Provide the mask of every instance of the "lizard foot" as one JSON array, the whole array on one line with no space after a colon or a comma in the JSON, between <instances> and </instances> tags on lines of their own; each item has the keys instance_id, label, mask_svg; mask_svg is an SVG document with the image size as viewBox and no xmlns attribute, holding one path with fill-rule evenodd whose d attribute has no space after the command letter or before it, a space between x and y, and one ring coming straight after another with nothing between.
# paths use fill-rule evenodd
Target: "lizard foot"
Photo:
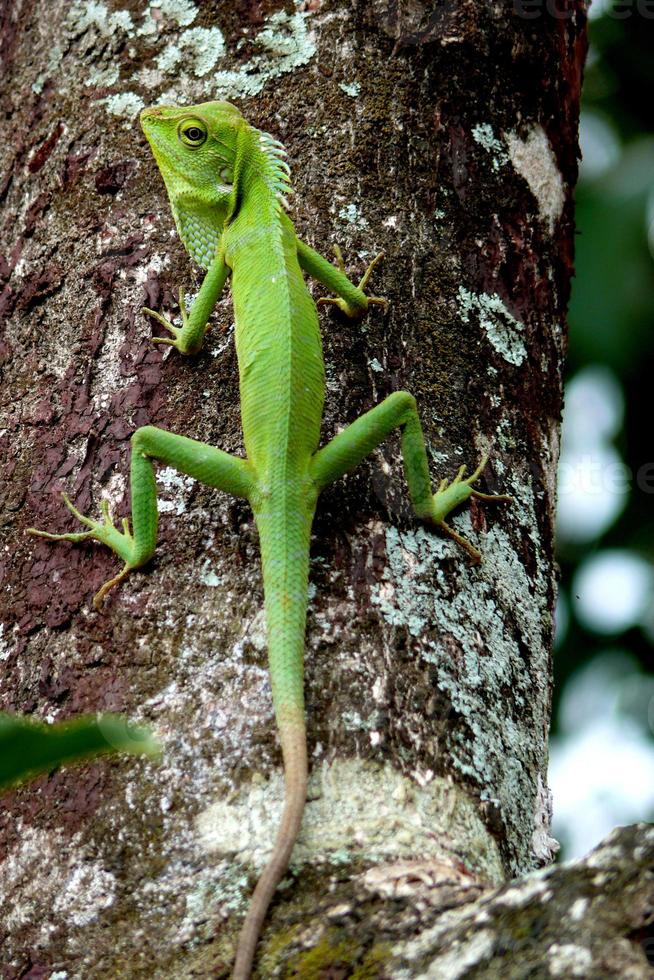
<instances>
[{"instance_id":1,"label":"lizard foot","mask_svg":"<svg viewBox=\"0 0 654 980\"><path fill-rule=\"evenodd\" d=\"M27 533L54 541L66 541L77 542L93 539L106 545L124 560L125 564L122 570L103 585L93 598L93 605L100 610L105 596L110 589L124 579L129 572L144 563L134 561L134 540L129 528L129 522L127 518L122 519L123 531L121 532L115 527L109 513L109 505L107 499L101 502L102 521L96 521L81 514L74 506L66 494L62 494L65 504L72 514L84 525L90 529L86 531L56 534L29 527Z\"/></svg>"},{"instance_id":2,"label":"lizard foot","mask_svg":"<svg viewBox=\"0 0 654 980\"><path fill-rule=\"evenodd\" d=\"M450 511L471 497L490 502L498 503L505 502L512 503L514 499L507 495L485 494L475 489L473 485L479 479L489 459L485 455L481 460L476 470L468 477L464 479L466 468L465 464L460 467L454 479L450 482L445 479L441 482L439 489L433 496L434 509L430 517L442 531L450 537L461 547L466 551L475 564L479 563L482 559L480 552L466 539L445 522L445 518Z\"/></svg>"},{"instance_id":3,"label":"lizard foot","mask_svg":"<svg viewBox=\"0 0 654 980\"><path fill-rule=\"evenodd\" d=\"M142 308L143 313L153 318L165 328L173 337L155 337L151 338L153 343L166 345L174 347L184 354L195 353L196 351L183 342L182 335L187 338L188 332L188 315L186 311L185 295L183 290L180 286L179 293L179 302L180 316L183 323L181 328L175 326L168 319L158 312L148 308Z\"/></svg>"},{"instance_id":4,"label":"lizard foot","mask_svg":"<svg viewBox=\"0 0 654 980\"><path fill-rule=\"evenodd\" d=\"M343 299L339 297L321 297L316 302L316 306L325 305L336 306L349 317L360 316L366 312L366 308L355 310ZM358 284L358 290L364 291L371 274L376 266L384 257L384 253L382 252L376 255L369 264ZM374 296L366 296L367 305L381 305L385 311L389 307L389 301L385 298ZM333 248L340 271L345 275L346 271L344 259L340 247L335 243Z\"/></svg>"}]
</instances>

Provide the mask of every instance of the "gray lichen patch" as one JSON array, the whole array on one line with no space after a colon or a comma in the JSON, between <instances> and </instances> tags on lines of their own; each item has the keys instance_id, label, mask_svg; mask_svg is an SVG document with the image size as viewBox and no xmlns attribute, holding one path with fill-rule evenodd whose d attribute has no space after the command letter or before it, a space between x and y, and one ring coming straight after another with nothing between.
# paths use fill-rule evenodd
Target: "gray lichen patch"
<instances>
[{"instance_id":1,"label":"gray lichen patch","mask_svg":"<svg viewBox=\"0 0 654 980\"><path fill-rule=\"evenodd\" d=\"M129 10L112 10L111 6L97 0L75 0L69 7L67 18L67 26L71 32L75 32L78 36L90 28L95 28L105 37L113 36L116 32L127 35L135 27Z\"/></svg>"},{"instance_id":2,"label":"gray lichen patch","mask_svg":"<svg viewBox=\"0 0 654 980\"><path fill-rule=\"evenodd\" d=\"M537 783L537 791L534 809L534 827L532 839L532 851L537 861L544 865L550 863L559 851L560 846L558 841L551 836L550 832L552 817L552 793L544 783L541 775L539 772Z\"/></svg>"},{"instance_id":3,"label":"gray lichen patch","mask_svg":"<svg viewBox=\"0 0 654 980\"><path fill-rule=\"evenodd\" d=\"M270 80L290 72L308 63L313 57L316 51L315 37L308 27L306 20L307 14L298 8L292 15L280 10L270 16L263 30L258 33L256 42L260 49L247 64L238 69L227 69L217 72L214 78L217 98L237 98L248 97L258 94Z\"/></svg>"},{"instance_id":4,"label":"gray lichen patch","mask_svg":"<svg viewBox=\"0 0 654 980\"><path fill-rule=\"evenodd\" d=\"M510 158L514 168L526 181L538 204L540 218L547 226L551 235L554 231L556 224L562 213L566 199L563 179L553 149L543 128L537 124L532 127L525 139L514 133L509 133L506 137Z\"/></svg>"},{"instance_id":5,"label":"gray lichen patch","mask_svg":"<svg viewBox=\"0 0 654 980\"><path fill-rule=\"evenodd\" d=\"M315 37L308 24L309 15L303 4L297 3L293 11L277 10L266 16L259 28L250 30L252 53L246 60L227 50L223 33L218 26L195 26L201 11L200 5L186 0L156 0L138 12L126 9L114 9L100 0L78 0L70 6L66 22L69 34L74 37L99 35L106 41L102 64L95 61L89 65L86 84L113 85L118 90L98 100L108 114L124 119L126 127L135 122L139 112L149 101L190 103L218 99L237 99L255 96L271 81L306 65L316 53ZM118 45L126 40L132 43L128 53L138 66L129 71L129 60L120 76L114 63L104 63ZM144 58L135 45L142 39L154 47ZM149 89L147 101L142 89Z\"/></svg>"},{"instance_id":6,"label":"gray lichen patch","mask_svg":"<svg viewBox=\"0 0 654 980\"><path fill-rule=\"evenodd\" d=\"M163 16L173 21L180 26L186 27L193 23L199 12L199 6L191 0L151 0L147 11L152 18L159 10Z\"/></svg>"},{"instance_id":7,"label":"gray lichen patch","mask_svg":"<svg viewBox=\"0 0 654 980\"><path fill-rule=\"evenodd\" d=\"M468 512L455 518L454 525L480 549L484 558L479 568L470 568L453 543L424 528L402 532L390 526L385 533L387 566L379 584L372 587L371 599L391 626L408 631L414 656L437 668L437 685L450 707L452 724L445 733L453 767L480 789L483 799L502 817L516 845L509 865L515 873L550 855L543 843L547 820L533 790L534 782L544 778L539 768L546 757L547 717L542 692L548 687L548 634L542 618L549 602L547 567L537 558L532 574L517 557L510 536L498 522L476 539ZM524 539L532 538L534 555L538 555L539 536L532 490L513 476L505 489L516 498L507 514ZM454 555L446 576L442 568L443 558ZM506 690L511 690L512 710L507 713ZM536 822L540 836L533 837ZM538 858L532 851L537 842Z\"/></svg>"},{"instance_id":8,"label":"gray lichen patch","mask_svg":"<svg viewBox=\"0 0 654 980\"><path fill-rule=\"evenodd\" d=\"M647 956L647 923L651 915L652 841L646 842L646 827L642 826L619 828L587 858L538 872L491 892L461 908L455 908L441 915L436 925L408 941L396 943L393 949L395 960L389 971L394 980L452 980L473 975L481 980L493 980L500 976L515 980L526 976L562 978L625 977L645 980L652 975ZM593 866L600 864L607 869L602 888L592 888ZM640 857L633 859L634 842L639 842Z\"/></svg>"},{"instance_id":9,"label":"gray lichen patch","mask_svg":"<svg viewBox=\"0 0 654 980\"><path fill-rule=\"evenodd\" d=\"M486 962L492 955L494 948L494 937L492 931L485 929L480 929L476 934L464 942L454 944L452 949L435 958L429 965L428 970L418 976L415 980L458 980L480 964Z\"/></svg>"},{"instance_id":10,"label":"gray lichen patch","mask_svg":"<svg viewBox=\"0 0 654 980\"><path fill-rule=\"evenodd\" d=\"M338 212L338 218L345 223L365 230L369 227L367 219L361 214L360 209L355 203L350 203L341 207Z\"/></svg>"},{"instance_id":11,"label":"gray lichen patch","mask_svg":"<svg viewBox=\"0 0 654 980\"><path fill-rule=\"evenodd\" d=\"M549 950L549 972L552 977L572 978L576 977L581 978L588 977L591 973L593 962L593 957L590 949L577 943L553 943Z\"/></svg>"},{"instance_id":12,"label":"gray lichen patch","mask_svg":"<svg viewBox=\"0 0 654 980\"><path fill-rule=\"evenodd\" d=\"M212 799L217 786L231 787L233 769L239 764L250 764L251 734L246 734L243 719L237 707L243 667L243 643L225 644L225 628L236 624L238 598L214 581L197 586L204 592L210 590L211 600L202 604L203 611L197 615L186 615L183 622L176 619L172 602L162 623L161 638L165 645L174 648L174 670L169 683L146 702L145 708L157 718L165 719L171 730L166 740L163 762L151 773L160 794L171 798L182 791L190 778L198 801ZM265 666L249 664L247 701L250 716L272 726L269 686ZM227 580L226 569L213 565L218 579ZM251 625L250 616L245 615L242 630L247 637ZM212 623L216 609L220 610L218 625ZM207 649L213 649L215 655L207 657ZM181 627L185 635L182 641L178 631Z\"/></svg>"},{"instance_id":13,"label":"gray lichen patch","mask_svg":"<svg viewBox=\"0 0 654 980\"><path fill-rule=\"evenodd\" d=\"M473 139L488 152L491 158L492 169L497 173L510 162L514 170L526 181L538 204L539 217L547 227L550 234L554 232L556 223L562 214L566 198L563 180L552 146L541 124L532 125L526 137L512 131L504 133L501 139L497 137L489 123L479 123L472 128Z\"/></svg>"},{"instance_id":14,"label":"gray lichen patch","mask_svg":"<svg viewBox=\"0 0 654 980\"><path fill-rule=\"evenodd\" d=\"M508 163L509 158L507 153L506 148L501 140L495 136L492 127L489 123L481 123L474 126L472 130L472 135L476 142L484 148L491 156L493 170L497 172L500 168Z\"/></svg>"},{"instance_id":15,"label":"gray lichen patch","mask_svg":"<svg viewBox=\"0 0 654 980\"><path fill-rule=\"evenodd\" d=\"M43 831L26 825L22 830L19 842L0 865L0 920L3 929L17 934L26 927L38 922L36 942L47 943L53 929L65 922L75 929L87 926L112 905L116 888L116 877L104 867L101 860L93 860L77 835L72 839L62 831Z\"/></svg>"},{"instance_id":16,"label":"gray lichen patch","mask_svg":"<svg viewBox=\"0 0 654 980\"><path fill-rule=\"evenodd\" d=\"M294 868L320 863L348 865L357 862L377 863L419 857L427 861L462 860L476 876L489 883L502 881L503 871L497 844L485 828L473 805L464 792L445 779L433 778L422 787L387 765L379 765L356 759L337 759L329 764L324 762L312 772L304 821L292 861ZM195 821L199 840L208 852L221 856L236 855L238 860L260 871L269 857L281 811L283 788L282 773L276 773L267 780L256 779L242 787L233 799L217 801L200 813Z\"/></svg>"},{"instance_id":17,"label":"gray lichen patch","mask_svg":"<svg viewBox=\"0 0 654 980\"><path fill-rule=\"evenodd\" d=\"M133 92L124 92L109 96L98 101L105 107L106 111L112 115L126 120L126 128L131 128L131 125L145 105L143 98Z\"/></svg>"},{"instance_id":18,"label":"gray lichen patch","mask_svg":"<svg viewBox=\"0 0 654 980\"><path fill-rule=\"evenodd\" d=\"M340 82L339 87L345 94L353 98L357 98L360 94L361 87L359 83L355 81L351 82Z\"/></svg>"},{"instance_id":19,"label":"gray lichen patch","mask_svg":"<svg viewBox=\"0 0 654 980\"><path fill-rule=\"evenodd\" d=\"M472 313L477 316L480 324L493 348L509 363L519 366L524 362L527 352L522 334L525 326L513 316L498 295L474 294L460 285L458 292L459 313L463 322L469 324Z\"/></svg>"}]
</instances>

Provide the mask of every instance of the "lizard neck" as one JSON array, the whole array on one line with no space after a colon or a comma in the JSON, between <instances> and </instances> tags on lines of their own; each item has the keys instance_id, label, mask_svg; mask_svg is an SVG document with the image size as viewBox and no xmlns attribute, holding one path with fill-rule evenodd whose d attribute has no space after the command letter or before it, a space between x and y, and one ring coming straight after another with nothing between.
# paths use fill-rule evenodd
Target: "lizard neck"
<instances>
[{"instance_id":1,"label":"lizard neck","mask_svg":"<svg viewBox=\"0 0 654 980\"><path fill-rule=\"evenodd\" d=\"M230 210L227 220L228 225L232 223L245 211L268 215L279 215L285 202L284 195L292 193L289 168L284 159L286 154L283 145L267 134L258 130L244 122L238 134L234 168L234 182Z\"/></svg>"}]
</instances>

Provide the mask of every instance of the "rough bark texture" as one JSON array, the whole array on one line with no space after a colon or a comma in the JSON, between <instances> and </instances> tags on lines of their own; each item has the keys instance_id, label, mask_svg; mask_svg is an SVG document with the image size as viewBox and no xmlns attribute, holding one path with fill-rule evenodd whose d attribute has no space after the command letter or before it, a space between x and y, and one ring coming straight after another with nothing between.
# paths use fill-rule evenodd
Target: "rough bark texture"
<instances>
[{"instance_id":1,"label":"rough bark texture","mask_svg":"<svg viewBox=\"0 0 654 980\"><path fill-rule=\"evenodd\" d=\"M554 577L552 526L566 307L572 264L572 192L576 176L576 128L586 26L583 0L561 2L561 16L522 17L507 3L410 4L245 2L16 0L1 5L5 139L0 147L3 253L0 259L3 521L0 705L56 719L91 710L119 710L152 723L166 746L162 765L118 761L55 774L5 799L0 825L0 962L7 977L56 975L70 977L227 975L238 924L277 821L281 783L267 678L257 541L249 508L166 470L161 473L163 518L157 559L111 597L102 616L91 610L89 597L118 567L105 549L29 540L24 528L74 529L58 495L66 489L84 513L96 512L103 495L124 515L129 436L148 422L239 452L242 448L229 298L220 303L205 352L188 361L154 347L142 305L174 311L177 285L200 283L174 232L163 186L135 121L143 104L228 98L288 146L296 190L292 211L299 234L324 253L337 240L355 273L380 248L388 256L374 286L393 303L387 317L376 310L360 325L324 317L328 386L325 437L395 389L408 388L418 399L437 480L490 452L485 487L514 495L512 507L473 505L453 522L479 546L486 561L473 569L454 545L417 524L408 505L397 441L390 440L358 473L325 492L315 528L307 651L307 696L313 783L292 886L278 900L261 948L263 976L409 976L393 945L434 923L439 909L360 885L382 865L390 877L418 859L427 878L460 878L451 905L551 858L546 770ZM428 943L416 955L422 969L438 948Z\"/></svg>"}]
</instances>

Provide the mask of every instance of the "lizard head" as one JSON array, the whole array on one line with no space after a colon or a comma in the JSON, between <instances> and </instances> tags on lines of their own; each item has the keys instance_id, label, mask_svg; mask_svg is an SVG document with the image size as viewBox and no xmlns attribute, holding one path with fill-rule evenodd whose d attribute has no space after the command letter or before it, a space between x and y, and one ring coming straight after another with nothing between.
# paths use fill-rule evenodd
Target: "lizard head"
<instances>
[{"instance_id":1,"label":"lizard head","mask_svg":"<svg viewBox=\"0 0 654 980\"><path fill-rule=\"evenodd\" d=\"M140 122L164 181L179 234L187 250L202 267L208 268L217 250L222 229L233 202L234 170L239 132L248 125L237 108L226 102L210 102L188 107L158 106L141 111Z\"/></svg>"},{"instance_id":2,"label":"lizard head","mask_svg":"<svg viewBox=\"0 0 654 980\"><path fill-rule=\"evenodd\" d=\"M209 102L188 107L158 106L143 110L140 121L164 181L180 236L189 253L205 268L210 264L218 246L221 232L229 216L235 217L243 197L243 175L247 170L251 179L259 179L275 200L286 204L285 195L291 193L289 169L283 158L285 154L283 146L271 136L250 126L236 107L226 102Z\"/></svg>"},{"instance_id":3,"label":"lizard head","mask_svg":"<svg viewBox=\"0 0 654 980\"><path fill-rule=\"evenodd\" d=\"M195 200L205 205L214 206L222 204L231 191L238 130L246 123L238 109L228 102L211 102L188 107L157 106L142 111L140 121L166 185L171 200L181 197Z\"/></svg>"}]
</instances>

